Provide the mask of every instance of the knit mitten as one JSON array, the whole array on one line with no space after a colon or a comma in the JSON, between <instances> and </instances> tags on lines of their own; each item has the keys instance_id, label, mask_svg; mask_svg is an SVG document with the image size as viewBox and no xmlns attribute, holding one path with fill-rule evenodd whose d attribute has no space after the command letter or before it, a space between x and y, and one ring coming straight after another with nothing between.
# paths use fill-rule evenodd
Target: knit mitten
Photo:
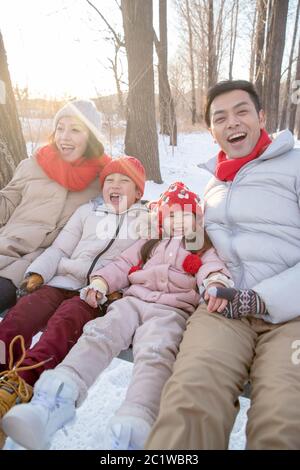
<instances>
[{"instance_id":1,"label":"knit mitten","mask_svg":"<svg viewBox=\"0 0 300 470\"><path fill-rule=\"evenodd\" d=\"M255 291L249 289L243 290L238 290L233 288L217 287L208 288L208 293L213 296L219 298L226 299L229 301L225 309L220 313L227 318L238 319L242 317L251 315L256 316L260 316L268 314L265 303L263 301Z\"/></svg>"}]
</instances>

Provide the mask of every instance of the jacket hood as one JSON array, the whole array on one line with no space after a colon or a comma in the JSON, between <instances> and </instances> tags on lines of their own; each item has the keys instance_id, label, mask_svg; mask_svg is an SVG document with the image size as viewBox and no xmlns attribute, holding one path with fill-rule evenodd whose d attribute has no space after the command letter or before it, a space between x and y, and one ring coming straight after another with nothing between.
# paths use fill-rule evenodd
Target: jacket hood
<instances>
[{"instance_id":1,"label":"jacket hood","mask_svg":"<svg viewBox=\"0 0 300 470\"><path fill-rule=\"evenodd\" d=\"M116 214L114 210L110 207L105 204L102 197L98 197L92 201L93 206L93 210L96 211L108 213ZM141 210L146 212L150 212L146 205L147 201L138 201L138 202L134 204L124 211L119 213L118 215L122 215L126 213L128 213L132 211Z\"/></svg>"}]
</instances>

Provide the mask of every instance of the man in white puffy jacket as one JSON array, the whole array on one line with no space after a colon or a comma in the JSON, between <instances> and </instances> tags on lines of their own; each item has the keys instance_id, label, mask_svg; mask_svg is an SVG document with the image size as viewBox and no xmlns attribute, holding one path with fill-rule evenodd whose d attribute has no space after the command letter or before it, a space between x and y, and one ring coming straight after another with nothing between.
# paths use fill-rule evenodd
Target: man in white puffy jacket
<instances>
[{"instance_id":1,"label":"man in white puffy jacket","mask_svg":"<svg viewBox=\"0 0 300 470\"><path fill-rule=\"evenodd\" d=\"M245 81L224 81L209 89L206 110L206 121L214 138L221 147L219 154L205 165L212 175L205 193L207 231L219 255L229 268L235 283L235 289L220 294L228 294L229 306L224 312L209 313L202 304L190 318L173 372L163 391L160 413L147 444L148 449L226 449L233 424L239 408L238 399L246 381L250 378L252 388L247 430L247 449L300 449L300 288L300 150L294 148L294 137L289 131L282 131L272 142L264 128L264 117L259 98L252 84Z\"/></svg>"}]
</instances>

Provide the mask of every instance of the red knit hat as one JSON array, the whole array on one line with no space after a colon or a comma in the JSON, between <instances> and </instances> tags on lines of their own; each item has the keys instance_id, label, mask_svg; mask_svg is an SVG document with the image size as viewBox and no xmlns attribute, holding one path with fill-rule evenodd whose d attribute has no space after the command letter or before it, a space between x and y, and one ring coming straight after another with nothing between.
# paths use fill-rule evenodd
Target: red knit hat
<instances>
[{"instance_id":1,"label":"red knit hat","mask_svg":"<svg viewBox=\"0 0 300 470\"><path fill-rule=\"evenodd\" d=\"M134 157L130 156L123 156L114 159L104 167L100 174L100 185L102 189L104 181L107 176L114 173L118 173L123 174L127 176L134 181L136 185L143 195L144 191L146 176L144 167L140 161Z\"/></svg>"},{"instance_id":2,"label":"red knit hat","mask_svg":"<svg viewBox=\"0 0 300 470\"><path fill-rule=\"evenodd\" d=\"M169 187L164 193L162 193L158 201L153 202L150 204L150 208L159 212L163 217L163 214L170 210L171 206L173 210L180 209L185 212L191 212L196 215L202 215L202 211L200 203L200 199L197 194L189 190L185 184L181 182L173 182Z\"/></svg>"}]
</instances>

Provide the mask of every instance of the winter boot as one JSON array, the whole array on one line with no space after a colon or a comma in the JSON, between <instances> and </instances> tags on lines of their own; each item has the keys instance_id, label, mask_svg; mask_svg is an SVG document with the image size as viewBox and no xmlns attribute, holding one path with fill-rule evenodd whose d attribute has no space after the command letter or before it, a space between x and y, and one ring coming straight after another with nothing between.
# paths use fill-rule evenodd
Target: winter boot
<instances>
[{"instance_id":1,"label":"winter boot","mask_svg":"<svg viewBox=\"0 0 300 470\"><path fill-rule=\"evenodd\" d=\"M24 341L23 337L17 335L12 341L10 345L10 354L9 369L0 373L0 419L15 405L21 403L26 403L32 398L32 387L21 378L19 374L20 370L24 370L25 368L19 367L20 362L24 359L25 352ZM24 354L18 362L13 366L13 345L17 340L21 340L21 345L24 350ZM0 449L3 447L6 437L2 430L0 430ZM33 367L29 366L27 369Z\"/></svg>"},{"instance_id":2,"label":"winter boot","mask_svg":"<svg viewBox=\"0 0 300 470\"><path fill-rule=\"evenodd\" d=\"M78 389L75 383L67 376L61 372L50 370L43 373L34 388L34 394L30 403L17 406L11 409L4 417L2 421L2 427L5 433L15 441L24 447L31 450L44 449L48 447L55 432L61 428L75 417L75 402L78 396Z\"/></svg>"},{"instance_id":3,"label":"winter boot","mask_svg":"<svg viewBox=\"0 0 300 470\"><path fill-rule=\"evenodd\" d=\"M105 449L110 450L139 450L143 449L147 438L150 432L151 428L150 424L143 419L135 416L115 415L110 421L106 430Z\"/></svg>"}]
</instances>

